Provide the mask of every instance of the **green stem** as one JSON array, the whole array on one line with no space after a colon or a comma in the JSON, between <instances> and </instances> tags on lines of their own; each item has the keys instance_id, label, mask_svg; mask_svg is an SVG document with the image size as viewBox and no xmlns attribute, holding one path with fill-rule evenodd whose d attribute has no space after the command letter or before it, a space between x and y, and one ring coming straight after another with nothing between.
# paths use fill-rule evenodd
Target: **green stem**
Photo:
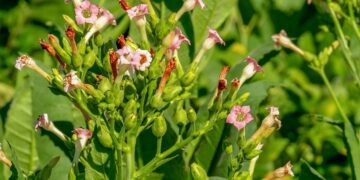
<instances>
[{"instance_id":1,"label":"green stem","mask_svg":"<svg viewBox=\"0 0 360 180\"><path fill-rule=\"evenodd\" d=\"M355 35L356 33L358 39L360 40L360 32L356 22L355 16L354 14L353 3L350 3L349 1L348 5L348 9L349 11L351 24L355 32Z\"/></svg>"},{"instance_id":2,"label":"green stem","mask_svg":"<svg viewBox=\"0 0 360 180\"><path fill-rule=\"evenodd\" d=\"M323 69L322 69L318 71L320 75L328 89L332 98L334 101L339 111L342 118L343 118L344 122L350 122L350 121L346 115L340 103L339 102L338 98L337 98L329 81L328 78L325 73Z\"/></svg>"},{"instance_id":3,"label":"green stem","mask_svg":"<svg viewBox=\"0 0 360 180\"><path fill-rule=\"evenodd\" d=\"M135 153L136 137L137 136L132 133L130 133L128 137L128 143L129 149L126 153L127 163L127 177L126 179L130 180L134 179L133 176L134 176L135 168Z\"/></svg>"},{"instance_id":4,"label":"green stem","mask_svg":"<svg viewBox=\"0 0 360 180\"><path fill-rule=\"evenodd\" d=\"M158 137L160 138L157 138L157 148L156 155L157 157L160 153L161 154L162 141L162 137Z\"/></svg>"},{"instance_id":5,"label":"green stem","mask_svg":"<svg viewBox=\"0 0 360 180\"><path fill-rule=\"evenodd\" d=\"M331 0L327 0L328 5L330 12L331 17L335 25L335 27L341 43L342 45L342 50L346 60L352 72L355 79L357 85L359 86L360 84L360 80L359 76L357 72L357 69L353 60L351 56L351 52L347 44L347 42L344 34L341 28L340 22L338 20L334 11L330 6Z\"/></svg>"}]
</instances>

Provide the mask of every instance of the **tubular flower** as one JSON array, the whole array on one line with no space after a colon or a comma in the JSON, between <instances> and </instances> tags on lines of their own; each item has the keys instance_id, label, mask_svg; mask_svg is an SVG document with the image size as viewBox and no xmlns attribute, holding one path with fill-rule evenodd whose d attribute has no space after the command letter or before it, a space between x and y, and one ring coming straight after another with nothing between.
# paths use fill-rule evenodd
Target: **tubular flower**
<instances>
[{"instance_id":1,"label":"tubular flower","mask_svg":"<svg viewBox=\"0 0 360 180\"><path fill-rule=\"evenodd\" d=\"M106 9L102 8L99 9L100 14L100 18L99 16L97 20L96 20L91 28L87 33L85 36L85 41L88 42L91 37L97 32L99 31L106 26L110 24L112 25L116 25L116 21L114 16Z\"/></svg>"},{"instance_id":2,"label":"tubular flower","mask_svg":"<svg viewBox=\"0 0 360 180\"><path fill-rule=\"evenodd\" d=\"M81 84L81 81L76 74L76 71L72 70L71 69L70 73L66 74L64 80L64 91L67 92L77 87Z\"/></svg>"},{"instance_id":3,"label":"tubular flower","mask_svg":"<svg viewBox=\"0 0 360 180\"><path fill-rule=\"evenodd\" d=\"M184 42L188 45L190 45L191 44L189 39L184 35L180 29L180 28L176 27L174 33L175 31L175 34L172 40L170 47L168 48L168 52L172 52L171 53L180 48L181 43Z\"/></svg>"},{"instance_id":4,"label":"tubular flower","mask_svg":"<svg viewBox=\"0 0 360 180\"><path fill-rule=\"evenodd\" d=\"M205 7L205 5L202 0L186 0L184 3L185 8L188 12L189 11L193 10L196 6L197 5L199 5L203 10Z\"/></svg>"},{"instance_id":5,"label":"tubular flower","mask_svg":"<svg viewBox=\"0 0 360 180\"><path fill-rule=\"evenodd\" d=\"M145 4L140 4L127 10L127 13L130 19L133 20L133 19L136 20L142 19L149 13L148 8L149 7Z\"/></svg>"},{"instance_id":6,"label":"tubular flower","mask_svg":"<svg viewBox=\"0 0 360 180\"><path fill-rule=\"evenodd\" d=\"M97 17L99 13L99 9L96 5L91 3L91 2L87 0L82 2L81 3L80 5L75 7L75 14L77 24L83 24L87 23L94 24L97 19Z\"/></svg>"},{"instance_id":7,"label":"tubular flower","mask_svg":"<svg viewBox=\"0 0 360 180\"><path fill-rule=\"evenodd\" d=\"M136 62L135 68L136 70L145 71L146 68L149 67L152 60L151 54L146 50L138 49L134 52L134 54L132 58L135 59L132 61Z\"/></svg>"},{"instance_id":8,"label":"tubular flower","mask_svg":"<svg viewBox=\"0 0 360 180\"><path fill-rule=\"evenodd\" d=\"M228 116L227 115L226 123L232 124L239 130L245 127L248 123L252 121L253 119L252 115L250 113L250 107L248 106L234 106Z\"/></svg>"},{"instance_id":9,"label":"tubular flower","mask_svg":"<svg viewBox=\"0 0 360 180\"><path fill-rule=\"evenodd\" d=\"M87 142L92 136L92 132L87 129L81 128L77 128L74 130L75 136L76 134L77 139L75 143L75 152L73 162L73 164L77 163L79 158L80 154L85 147L85 146Z\"/></svg>"},{"instance_id":10,"label":"tubular flower","mask_svg":"<svg viewBox=\"0 0 360 180\"><path fill-rule=\"evenodd\" d=\"M282 29L279 33L272 36L273 41L274 41L277 46L283 46L292 50L301 55L304 55L304 52L291 41L289 37L288 39L287 33L283 30Z\"/></svg>"},{"instance_id":11,"label":"tubular flower","mask_svg":"<svg viewBox=\"0 0 360 180\"><path fill-rule=\"evenodd\" d=\"M282 167L281 167L270 173L263 179L268 180L270 180L282 178L286 176L294 176L294 172L293 174L292 169L293 166L290 161L288 162Z\"/></svg>"},{"instance_id":12,"label":"tubular flower","mask_svg":"<svg viewBox=\"0 0 360 180\"><path fill-rule=\"evenodd\" d=\"M45 113L45 114L40 115L37 122L35 126L35 131L36 131L40 128L42 128L46 130L51 132L57 136L62 140L65 141L66 139L64 134L58 129L56 127L53 123L53 122L49 120L48 116L49 115Z\"/></svg>"},{"instance_id":13,"label":"tubular flower","mask_svg":"<svg viewBox=\"0 0 360 180\"><path fill-rule=\"evenodd\" d=\"M207 50L211 49L216 43L218 43L224 45L225 45L225 43L222 38L221 38L216 30L209 28L208 27L208 31L209 35L207 39L205 41L203 45L203 48Z\"/></svg>"},{"instance_id":14,"label":"tubular flower","mask_svg":"<svg viewBox=\"0 0 360 180\"><path fill-rule=\"evenodd\" d=\"M20 56L16 59L15 68L19 70L22 70L23 67L27 67L33 70L43 77L47 80L50 81L51 78L49 74L48 74L42 69L38 66L37 65L34 60L30 57L26 55L21 55L23 56Z\"/></svg>"},{"instance_id":15,"label":"tubular flower","mask_svg":"<svg viewBox=\"0 0 360 180\"><path fill-rule=\"evenodd\" d=\"M261 72L263 71L261 67L257 62L256 60L251 57L247 57L246 60L248 63L248 64L244 69L240 78L240 82L243 83L248 79L252 77L256 72Z\"/></svg>"},{"instance_id":16,"label":"tubular flower","mask_svg":"<svg viewBox=\"0 0 360 180\"><path fill-rule=\"evenodd\" d=\"M281 128L281 122L278 118L279 114L280 114L278 108L273 106L268 108L267 109L269 113L267 117L265 117L264 121L263 119L262 125L263 125L267 127L274 127L276 123L278 129Z\"/></svg>"}]
</instances>

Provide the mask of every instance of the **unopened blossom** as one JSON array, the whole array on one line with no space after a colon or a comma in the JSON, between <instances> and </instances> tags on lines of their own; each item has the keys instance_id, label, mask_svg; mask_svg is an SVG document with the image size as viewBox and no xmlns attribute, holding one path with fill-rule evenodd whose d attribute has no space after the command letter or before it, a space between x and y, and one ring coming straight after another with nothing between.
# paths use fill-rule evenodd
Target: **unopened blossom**
<instances>
[{"instance_id":1,"label":"unopened blossom","mask_svg":"<svg viewBox=\"0 0 360 180\"><path fill-rule=\"evenodd\" d=\"M208 31L209 35L208 38L204 41L203 48L207 50L211 49L214 45L218 43L224 45L225 45L225 43L216 30L209 28L208 27Z\"/></svg>"},{"instance_id":2,"label":"unopened blossom","mask_svg":"<svg viewBox=\"0 0 360 180\"><path fill-rule=\"evenodd\" d=\"M97 19L97 17L99 13L99 8L94 4L87 0L84 0L79 6L75 7L75 16L77 24L86 24L84 23L94 24Z\"/></svg>"},{"instance_id":3,"label":"unopened blossom","mask_svg":"<svg viewBox=\"0 0 360 180\"><path fill-rule=\"evenodd\" d=\"M82 151L85 147L88 140L91 139L92 135L92 132L90 130L82 128L77 128L74 130L75 136L76 134L77 139L75 143L75 152L73 162L73 164L77 163L79 158Z\"/></svg>"},{"instance_id":4,"label":"unopened blossom","mask_svg":"<svg viewBox=\"0 0 360 180\"><path fill-rule=\"evenodd\" d=\"M274 127L276 124L277 128L281 128L281 122L278 117L279 117L279 111L277 107L272 106L272 107L267 108L268 112L269 112L268 116L266 116L262 123L262 126L273 127Z\"/></svg>"},{"instance_id":5,"label":"unopened blossom","mask_svg":"<svg viewBox=\"0 0 360 180\"><path fill-rule=\"evenodd\" d=\"M205 7L205 5L203 1L201 0L186 0L180 10L176 13L175 20L178 21L185 12L192 11L197 5L201 7L203 10Z\"/></svg>"},{"instance_id":6,"label":"unopened blossom","mask_svg":"<svg viewBox=\"0 0 360 180\"><path fill-rule=\"evenodd\" d=\"M133 20L133 19L136 20L142 19L149 13L148 8L149 7L145 4L140 4L138 5L133 7L127 10L127 13L130 19Z\"/></svg>"},{"instance_id":7,"label":"unopened blossom","mask_svg":"<svg viewBox=\"0 0 360 180\"><path fill-rule=\"evenodd\" d=\"M49 115L45 113L41 115L40 115L35 126L35 131L36 131L40 128L42 128L46 130L51 132L57 136L62 140L65 141L66 139L64 134L58 129L57 128L52 121L49 120L48 116Z\"/></svg>"},{"instance_id":8,"label":"unopened blossom","mask_svg":"<svg viewBox=\"0 0 360 180\"><path fill-rule=\"evenodd\" d=\"M173 52L178 49L179 49L182 42L183 42L188 45L190 45L190 40L184 35L180 29L181 28L175 28L174 34L170 47L168 48L168 52Z\"/></svg>"},{"instance_id":9,"label":"unopened blossom","mask_svg":"<svg viewBox=\"0 0 360 180\"><path fill-rule=\"evenodd\" d=\"M261 72L263 71L261 67L254 58L250 57L247 57L246 60L248 64L247 65L243 70L242 74L240 78L240 82L242 83L253 76L257 72Z\"/></svg>"},{"instance_id":10,"label":"unopened blossom","mask_svg":"<svg viewBox=\"0 0 360 180\"><path fill-rule=\"evenodd\" d=\"M77 72L73 70L71 70L70 73L66 74L64 80L64 91L67 92L77 87L82 83L81 81L76 74Z\"/></svg>"},{"instance_id":11,"label":"unopened blossom","mask_svg":"<svg viewBox=\"0 0 360 180\"><path fill-rule=\"evenodd\" d=\"M272 180L279 179L283 178L287 176L294 176L294 172L293 174L292 169L293 166L290 161L288 162L282 167L281 167L270 173L263 179L268 180Z\"/></svg>"},{"instance_id":12,"label":"unopened blossom","mask_svg":"<svg viewBox=\"0 0 360 180\"><path fill-rule=\"evenodd\" d=\"M106 9L102 8L100 8L99 11L100 16L99 16L90 29L86 34L85 37L85 42L88 42L89 40L94 34L102 29L108 25L116 25L116 21L114 16Z\"/></svg>"},{"instance_id":13,"label":"unopened blossom","mask_svg":"<svg viewBox=\"0 0 360 180\"><path fill-rule=\"evenodd\" d=\"M12 162L8 159L2 149L1 144L0 145L0 161L2 162L9 167L13 166L12 165Z\"/></svg>"},{"instance_id":14,"label":"unopened blossom","mask_svg":"<svg viewBox=\"0 0 360 180\"><path fill-rule=\"evenodd\" d=\"M276 45L279 46L283 46L292 50L302 55L304 55L304 52L291 41L289 37L288 39L287 33L283 30L282 30L277 34L273 35L272 38Z\"/></svg>"},{"instance_id":15,"label":"unopened blossom","mask_svg":"<svg viewBox=\"0 0 360 180\"><path fill-rule=\"evenodd\" d=\"M252 121L253 119L252 115L250 113L250 106L234 106L228 116L227 115L226 123L232 124L239 130L245 127L248 123Z\"/></svg>"}]
</instances>

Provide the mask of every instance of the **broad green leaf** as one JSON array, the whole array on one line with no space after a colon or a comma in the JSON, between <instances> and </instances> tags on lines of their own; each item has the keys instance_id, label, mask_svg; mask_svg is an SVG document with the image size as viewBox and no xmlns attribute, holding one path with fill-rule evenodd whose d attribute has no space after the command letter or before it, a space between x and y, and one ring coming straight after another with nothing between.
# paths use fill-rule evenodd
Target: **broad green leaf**
<instances>
[{"instance_id":1,"label":"broad green leaf","mask_svg":"<svg viewBox=\"0 0 360 180\"><path fill-rule=\"evenodd\" d=\"M17 155L19 161L19 165L21 169L25 174L30 175L36 169L39 162L39 158L37 153L35 139L35 133L33 123L32 105L31 107L32 100L31 95L31 90L29 87L29 83L27 83L22 86L16 94L13 102L8 113L8 118L5 126L6 130L4 137L9 143L12 147L14 151Z\"/></svg>"},{"instance_id":2,"label":"broad green leaf","mask_svg":"<svg viewBox=\"0 0 360 180\"><path fill-rule=\"evenodd\" d=\"M299 179L300 180L316 179L325 180L325 178L317 171L312 167L311 166L308 162L303 159L301 159L302 164L301 167L301 171Z\"/></svg>"},{"instance_id":3,"label":"broad green leaf","mask_svg":"<svg viewBox=\"0 0 360 180\"><path fill-rule=\"evenodd\" d=\"M360 147L359 140L351 123L347 121L345 121L344 124L344 135L345 141L350 159L352 171L354 173L353 176L354 179L360 179Z\"/></svg>"}]
</instances>

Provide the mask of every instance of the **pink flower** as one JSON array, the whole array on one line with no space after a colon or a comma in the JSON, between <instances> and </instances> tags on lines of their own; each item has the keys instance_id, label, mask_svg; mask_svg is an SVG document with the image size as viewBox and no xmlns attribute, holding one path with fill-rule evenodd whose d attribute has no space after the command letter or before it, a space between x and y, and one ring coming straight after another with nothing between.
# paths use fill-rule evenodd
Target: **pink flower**
<instances>
[{"instance_id":1,"label":"pink flower","mask_svg":"<svg viewBox=\"0 0 360 180\"><path fill-rule=\"evenodd\" d=\"M169 48L168 49L169 52L173 52L178 49L179 49L182 42L184 42L188 45L190 45L190 42L188 38L184 35L180 29L181 28L175 28L175 35Z\"/></svg>"},{"instance_id":2,"label":"pink flower","mask_svg":"<svg viewBox=\"0 0 360 180\"><path fill-rule=\"evenodd\" d=\"M77 87L77 86L81 84L81 81L76 74L76 71L72 70L71 69L70 73L66 74L64 80L64 91L67 92Z\"/></svg>"},{"instance_id":3,"label":"pink flower","mask_svg":"<svg viewBox=\"0 0 360 180\"><path fill-rule=\"evenodd\" d=\"M131 8L132 9L127 10L128 15L130 19L135 19L135 20L144 18L146 14L150 13L148 11L148 6L145 4L140 4L136 6Z\"/></svg>"},{"instance_id":4,"label":"pink flower","mask_svg":"<svg viewBox=\"0 0 360 180\"><path fill-rule=\"evenodd\" d=\"M115 26L116 25L116 21L115 18L111 13L111 12L106 9L102 8L100 8L100 14L101 14L100 18L103 17L107 20L107 23Z\"/></svg>"},{"instance_id":5,"label":"pink flower","mask_svg":"<svg viewBox=\"0 0 360 180\"><path fill-rule=\"evenodd\" d=\"M246 60L248 63L248 64L243 70L243 72L240 78L240 82L243 83L248 79L252 77L256 72L261 72L263 71L260 65L258 65L257 61L251 57L247 57Z\"/></svg>"},{"instance_id":6,"label":"pink flower","mask_svg":"<svg viewBox=\"0 0 360 180\"><path fill-rule=\"evenodd\" d=\"M203 10L205 7L205 5L202 0L195 0L197 5L201 5L200 6Z\"/></svg>"},{"instance_id":7,"label":"pink flower","mask_svg":"<svg viewBox=\"0 0 360 180\"><path fill-rule=\"evenodd\" d=\"M77 137L77 139L75 143L75 152L73 160L73 164L75 164L77 163L81 153L83 149L84 149L87 142L92 136L92 132L87 129L81 128L76 128L74 131L74 132Z\"/></svg>"},{"instance_id":8,"label":"pink flower","mask_svg":"<svg viewBox=\"0 0 360 180\"><path fill-rule=\"evenodd\" d=\"M185 9L188 11L190 11L194 9L196 5L199 5L203 10L205 7L205 5L202 0L186 0L184 3Z\"/></svg>"},{"instance_id":9,"label":"pink flower","mask_svg":"<svg viewBox=\"0 0 360 180\"><path fill-rule=\"evenodd\" d=\"M45 114L40 115L37 122L35 126L35 131L36 131L41 127L45 129L49 130L49 128L51 125L51 121L49 121L48 116L49 115L45 113Z\"/></svg>"},{"instance_id":10,"label":"pink flower","mask_svg":"<svg viewBox=\"0 0 360 180\"><path fill-rule=\"evenodd\" d=\"M302 55L304 54L303 50L298 47L292 42L290 38L288 38L287 33L283 30L281 30L278 34L272 35L272 39L275 43L275 45L280 46L282 46L290 49Z\"/></svg>"},{"instance_id":11,"label":"pink flower","mask_svg":"<svg viewBox=\"0 0 360 180\"><path fill-rule=\"evenodd\" d=\"M96 20L90 30L86 33L85 38L85 42L88 42L91 37L97 32L99 31L106 26L110 24L112 25L116 25L116 21L114 16L107 10L102 8L99 9L100 15Z\"/></svg>"},{"instance_id":12,"label":"pink flower","mask_svg":"<svg viewBox=\"0 0 360 180\"><path fill-rule=\"evenodd\" d=\"M149 67L152 60L151 54L146 50L137 49L134 53L133 57L132 57L134 62L136 62L135 69L142 71L145 71L146 68Z\"/></svg>"},{"instance_id":13,"label":"pink flower","mask_svg":"<svg viewBox=\"0 0 360 180\"><path fill-rule=\"evenodd\" d=\"M30 57L26 55L21 55L23 56L18 57L16 60L15 68L19 70L20 70L25 66L30 66L30 67L34 65L35 65L35 61Z\"/></svg>"},{"instance_id":14,"label":"pink flower","mask_svg":"<svg viewBox=\"0 0 360 180\"><path fill-rule=\"evenodd\" d=\"M252 115L250 113L250 106L234 106L231 110L231 111L227 117L226 123L232 124L239 130L245 127L248 123L252 121L253 119Z\"/></svg>"},{"instance_id":15,"label":"pink flower","mask_svg":"<svg viewBox=\"0 0 360 180\"><path fill-rule=\"evenodd\" d=\"M225 45L225 43L222 38L221 38L216 30L209 28L208 29L209 36L208 38L212 39L216 42L214 43L219 43L223 45Z\"/></svg>"},{"instance_id":16,"label":"pink flower","mask_svg":"<svg viewBox=\"0 0 360 180\"><path fill-rule=\"evenodd\" d=\"M74 131L74 132L76 135L78 139L85 139L87 140L91 138L92 136L92 132L87 129L81 128L76 128Z\"/></svg>"},{"instance_id":17,"label":"pink flower","mask_svg":"<svg viewBox=\"0 0 360 180\"><path fill-rule=\"evenodd\" d=\"M99 8L95 5L90 2L90 1L87 0L82 2L81 3L79 6L75 7L76 20L78 24L83 24L87 23L94 24L97 19L99 12Z\"/></svg>"}]
</instances>

